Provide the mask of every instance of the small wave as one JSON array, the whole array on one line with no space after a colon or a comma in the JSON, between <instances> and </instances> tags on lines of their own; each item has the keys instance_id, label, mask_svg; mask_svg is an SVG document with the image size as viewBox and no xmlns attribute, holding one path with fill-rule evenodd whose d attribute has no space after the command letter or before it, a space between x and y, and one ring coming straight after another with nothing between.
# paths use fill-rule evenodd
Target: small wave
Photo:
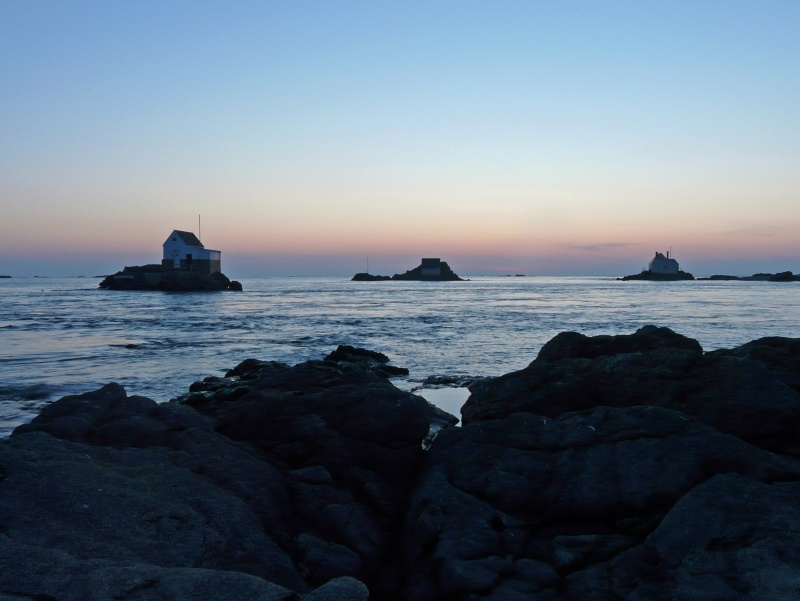
<instances>
[{"instance_id":1,"label":"small wave","mask_svg":"<svg viewBox=\"0 0 800 601\"><path fill-rule=\"evenodd\" d=\"M0 385L0 400L20 402L18 401L36 401L50 398L54 395L57 387L42 383L25 386L6 386Z\"/></svg>"}]
</instances>

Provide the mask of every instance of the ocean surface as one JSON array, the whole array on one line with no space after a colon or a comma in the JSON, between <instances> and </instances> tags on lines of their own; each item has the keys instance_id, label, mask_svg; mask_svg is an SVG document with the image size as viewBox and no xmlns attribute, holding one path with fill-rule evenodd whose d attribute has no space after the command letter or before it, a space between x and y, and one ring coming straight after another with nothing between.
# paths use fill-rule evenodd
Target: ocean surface
<instances>
[{"instance_id":1,"label":"ocean surface","mask_svg":"<svg viewBox=\"0 0 800 601\"><path fill-rule=\"evenodd\" d=\"M525 367L535 358L542 345L561 331L573 330L588 334L629 334L647 323L667 327L698 340L705 350L733 347L763 336L800 337L800 283L690 281L667 283L617 281L612 278L519 277L476 277L464 282L351 282L344 278L277 278L243 279L244 292L196 293L128 292L99 290L97 278L18 278L0 280L0 436L7 436L14 427L33 418L45 404L62 396L90 391L112 381L122 384L130 395L143 395L160 402L186 393L191 383L211 375L220 375L248 357L294 363L321 358L343 343L387 353L393 364L411 369L409 377L392 379L398 387L417 392L456 416L467 391L422 385L428 376L496 376Z\"/></svg>"}]
</instances>

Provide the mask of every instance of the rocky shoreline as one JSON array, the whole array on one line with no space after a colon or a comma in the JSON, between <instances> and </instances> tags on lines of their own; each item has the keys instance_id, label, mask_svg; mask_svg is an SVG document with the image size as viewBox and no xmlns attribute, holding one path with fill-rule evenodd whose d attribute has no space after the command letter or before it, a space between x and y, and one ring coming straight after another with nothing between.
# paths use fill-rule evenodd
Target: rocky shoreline
<instances>
[{"instance_id":1,"label":"rocky shoreline","mask_svg":"<svg viewBox=\"0 0 800 601\"><path fill-rule=\"evenodd\" d=\"M117 384L54 402L0 444L0 598L49 600L304 600L309 601L548 600L797 599L800 576L800 339L763 338L733 349L704 352L698 342L665 328L647 326L630 335L588 337L570 331L554 337L525 370L473 382L461 421L390 383L397 369L380 353L342 346L323 360L291 365L247 359L225 375L194 383L185 396L163 404L128 394Z\"/></svg>"}]
</instances>

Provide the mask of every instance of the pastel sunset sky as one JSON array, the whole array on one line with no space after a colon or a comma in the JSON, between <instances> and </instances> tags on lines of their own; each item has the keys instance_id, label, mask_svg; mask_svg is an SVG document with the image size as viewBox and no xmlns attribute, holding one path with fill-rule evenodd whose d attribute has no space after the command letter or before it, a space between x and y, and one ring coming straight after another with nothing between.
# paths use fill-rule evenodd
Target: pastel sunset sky
<instances>
[{"instance_id":1,"label":"pastel sunset sky","mask_svg":"<svg viewBox=\"0 0 800 601\"><path fill-rule=\"evenodd\" d=\"M231 278L265 275L349 275L366 270L390 275L416 266L422 256L443 257L458 274L619 275L640 271L656 251L672 249L682 268L697 275L800 269L800 1L663 1L264 1L260 2L11 0L0 3L0 275L98 275L161 259L161 245L174 228L199 232L207 247L222 250L223 271Z\"/></svg>"}]
</instances>

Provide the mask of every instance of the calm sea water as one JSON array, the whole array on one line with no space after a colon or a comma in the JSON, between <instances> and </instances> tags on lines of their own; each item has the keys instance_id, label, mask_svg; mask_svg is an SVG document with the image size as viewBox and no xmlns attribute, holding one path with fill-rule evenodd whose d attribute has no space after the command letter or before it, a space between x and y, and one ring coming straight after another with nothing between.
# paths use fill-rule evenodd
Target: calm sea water
<instances>
[{"instance_id":1,"label":"calm sea water","mask_svg":"<svg viewBox=\"0 0 800 601\"><path fill-rule=\"evenodd\" d=\"M544 343L560 331L573 330L589 335L629 333L646 324L662 325L698 340L706 350L730 347L764 336L800 337L800 284L756 282L619 282L609 278L498 277L446 283L398 282L356 282L332 278L270 278L243 280L243 293L177 293L109 291L96 288L99 280L88 278L53 279L45 278L0 279L0 436L33 417L44 404L65 395L85 392L115 380L129 391L161 402L187 392L189 384L210 375L220 375L246 358L296 362L323 357L341 343L386 352L393 364L410 368L410 377L393 380L402 389L417 390L430 375L496 376L527 366ZM454 414L465 397L422 388L420 393Z\"/></svg>"}]
</instances>

